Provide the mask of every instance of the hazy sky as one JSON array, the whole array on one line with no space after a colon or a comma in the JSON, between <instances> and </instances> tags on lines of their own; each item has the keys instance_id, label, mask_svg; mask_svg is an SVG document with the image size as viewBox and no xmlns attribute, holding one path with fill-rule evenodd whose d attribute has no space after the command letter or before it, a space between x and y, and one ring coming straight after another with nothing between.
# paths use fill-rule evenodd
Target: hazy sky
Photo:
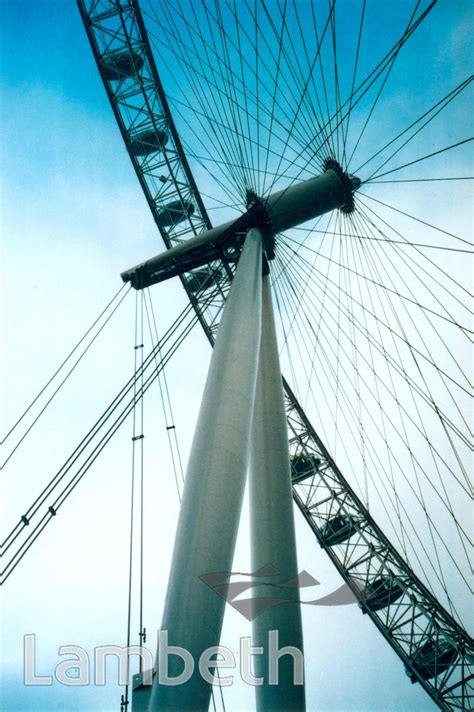
<instances>
[{"instance_id":1,"label":"hazy sky","mask_svg":"<svg viewBox=\"0 0 474 712\"><path fill-rule=\"evenodd\" d=\"M2 434L18 415L120 286L119 272L162 248L112 114L75 3L70 0L0 0L2 150L1 154L2 312L2 379L3 383ZM59 661L58 645L80 644L92 655L94 645L124 644L126 632L128 505L130 485L130 426L128 422L5 585L2 646L4 681L2 708L9 711L118 710L121 692L112 663L107 686L25 688L22 683L22 647L24 634L37 635L38 674L51 674ZM411 685L398 658L356 606L304 608L308 707L310 712L378 712L384 710L430 710L436 708L418 685ZM9 530L132 372L134 294L129 294L112 323L3 473L5 503L1 529ZM145 620L152 652L161 616L178 504L158 396L146 410L147 530ZM186 460L210 351L198 327L167 370L182 453ZM341 582L298 515L299 564L320 581L319 595L333 591ZM178 285L166 284L153 293L159 328L163 333L186 301ZM224 693L227 711L244 712L252 708L252 690L238 685ZM231 647L248 628L236 612L229 610L221 642ZM245 513L234 569L248 571L246 520ZM432 20L442 32L445 8ZM466 15L469 3L458 1L459 14Z\"/></svg>"}]
</instances>

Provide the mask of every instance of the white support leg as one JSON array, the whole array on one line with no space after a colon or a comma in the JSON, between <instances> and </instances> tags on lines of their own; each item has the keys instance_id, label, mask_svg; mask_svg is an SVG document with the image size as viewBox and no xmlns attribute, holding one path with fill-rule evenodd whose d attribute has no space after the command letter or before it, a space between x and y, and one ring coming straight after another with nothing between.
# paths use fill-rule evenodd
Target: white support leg
<instances>
[{"instance_id":1,"label":"white support leg","mask_svg":"<svg viewBox=\"0 0 474 712\"><path fill-rule=\"evenodd\" d=\"M185 710L207 711L212 687L201 676L198 669L199 656L205 649L219 644L224 613L225 601L198 578L209 573L231 570L248 464L251 424L254 402L260 341L262 278L262 237L258 230L250 230L247 235L228 299L223 314L212 357L190 454L180 512L161 630L168 630L168 644L185 648L194 658L195 671L188 683L166 687L159 684L159 669L152 690L149 711L178 712ZM182 672L183 666L180 658L169 656L168 676L175 677Z\"/></svg>"},{"instance_id":2,"label":"white support leg","mask_svg":"<svg viewBox=\"0 0 474 712\"><path fill-rule=\"evenodd\" d=\"M252 552L252 572L270 564L280 573L261 579L271 584L292 582L298 576L289 457L287 423L284 406L283 392L269 278L267 275L263 280L262 311L262 331L252 433L250 480L249 484ZM253 596L289 599L293 600L272 606L253 620L253 645L263 647L263 655L256 655L256 676L264 678L264 684L256 687L257 712L303 712L305 708L304 685L296 684L302 660L303 640L298 588L285 588L263 585L251 590ZM282 655L278 666L279 670L278 684L269 684L269 667L271 658L276 659L269 647L269 635L271 631L278 631L278 649L291 645L301 653Z\"/></svg>"}]
</instances>

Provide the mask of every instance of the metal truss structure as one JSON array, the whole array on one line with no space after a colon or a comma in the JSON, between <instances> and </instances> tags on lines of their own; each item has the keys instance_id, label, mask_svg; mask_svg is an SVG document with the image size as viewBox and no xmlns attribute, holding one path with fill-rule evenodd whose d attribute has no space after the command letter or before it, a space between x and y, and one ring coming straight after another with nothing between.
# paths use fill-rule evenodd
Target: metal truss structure
<instances>
[{"instance_id":1,"label":"metal truss structure","mask_svg":"<svg viewBox=\"0 0 474 712\"><path fill-rule=\"evenodd\" d=\"M468 669L474 653L472 641L466 632L439 603L390 543L345 479L312 426L289 386L284 382L290 446L294 498L317 540L359 600L359 606L370 618L401 659L412 682L418 682L442 710L465 710L474 708L473 675ZM138 0L78 0L79 8L101 76L131 160L165 245L169 248L212 227L180 142L156 68ZM221 313L233 274L232 256L223 254L222 258L180 277L208 339L213 344ZM215 298L209 303L208 290L217 288Z\"/></svg>"}]
</instances>

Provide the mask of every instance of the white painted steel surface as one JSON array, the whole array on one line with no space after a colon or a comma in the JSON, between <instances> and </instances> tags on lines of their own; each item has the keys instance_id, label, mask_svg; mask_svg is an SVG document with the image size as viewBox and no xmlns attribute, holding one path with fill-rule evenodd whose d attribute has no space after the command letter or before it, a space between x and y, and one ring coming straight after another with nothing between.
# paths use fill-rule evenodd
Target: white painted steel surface
<instances>
[{"instance_id":1,"label":"white painted steel surface","mask_svg":"<svg viewBox=\"0 0 474 712\"><path fill-rule=\"evenodd\" d=\"M212 357L190 455L172 560L172 565L161 629L169 631L169 645L178 645L189 651L194 658L196 670L189 683L175 686L158 685L156 675L149 711L208 710L211 691L210 685L204 682L197 669L199 658L203 650L219 644L225 605L225 601L198 578L208 573L231 570L248 464L251 426L257 373L261 320L262 268L262 240L259 230L250 230L247 235L229 296L223 314ZM179 659L170 657L168 675L175 677L183 670Z\"/></svg>"},{"instance_id":2,"label":"white painted steel surface","mask_svg":"<svg viewBox=\"0 0 474 712\"><path fill-rule=\"evenodd\" d=\"M256 687L257 712L303 712L305 708L304 685L295 685L293 657L287 654L281 657L279 665L279 685L269 685L269 631L278 631L278 648L293 646L302 652L303 644L298 575L292 492L289 457L287 424L269 277L263 277L262 313L262 330L252 432L251 461L249 488L252 560L252 572L271 564L279 573L259 580L269 582L252 590L252 595L290 601L272 606L253 620L253 645L263 646L263 654L255 656L256 676L264 678L264 684ZM294 587L280 588L274 585L295 582Z\"/></svg>"}]
</instances>

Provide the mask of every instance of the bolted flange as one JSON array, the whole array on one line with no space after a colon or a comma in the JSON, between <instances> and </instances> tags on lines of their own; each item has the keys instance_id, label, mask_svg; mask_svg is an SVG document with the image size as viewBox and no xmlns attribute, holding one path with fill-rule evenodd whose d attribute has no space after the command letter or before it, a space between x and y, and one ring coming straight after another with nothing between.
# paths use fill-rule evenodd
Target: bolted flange
<instances>
[{"instance_id":1,"label":"bolted flange","mask_svg":"<svg viewBox=\"0 0 474 712\"><path fill-rule=\"evenodd\" d=\"M361 180L357 177L344 171L342 167L336 159L332 158L329 158L324 161L323 166L325 171L332 170L337 174L344 187L345 199L343 204L339 206L339 208L343 214L350 214L355 210L354 193L361 186Z\"/></svg>"}]
</instances>

